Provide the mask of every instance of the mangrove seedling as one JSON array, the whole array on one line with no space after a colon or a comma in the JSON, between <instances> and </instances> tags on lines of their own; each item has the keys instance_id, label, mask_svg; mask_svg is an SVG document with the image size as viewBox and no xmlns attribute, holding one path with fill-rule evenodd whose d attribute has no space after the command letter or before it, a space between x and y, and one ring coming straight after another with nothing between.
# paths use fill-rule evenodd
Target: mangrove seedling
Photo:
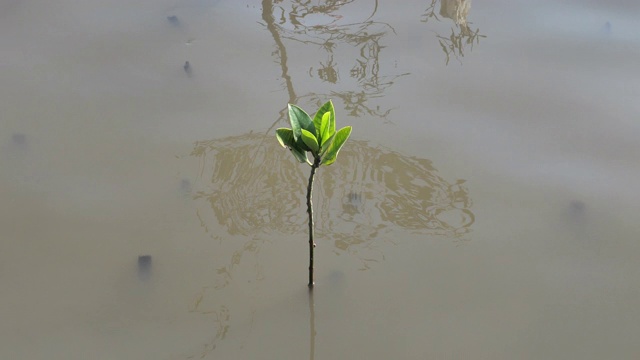
<instances>
[{"instance_id":1,"label":"mangrove seedling","mask_svg":"<svg viewBox=\"0 0 640 360\"><path fill-rule=\"evenodd\" d=\"M309 233L309 288L314 287L314 264L314 249L316 245L314 241L314 229L312 199L313 182L316 171L321 165L330 165L335 162L339 151L351 134L352 126L347 126L336 132L334 107L331 100L319 108L313 119L302 109L295 105L289 104L288 109L291 128L277 128L276 137L282 146L288 148L297 160L302 163L306 162L311 168L307 189L307 206Z\"/></svg>"}]
</instances>

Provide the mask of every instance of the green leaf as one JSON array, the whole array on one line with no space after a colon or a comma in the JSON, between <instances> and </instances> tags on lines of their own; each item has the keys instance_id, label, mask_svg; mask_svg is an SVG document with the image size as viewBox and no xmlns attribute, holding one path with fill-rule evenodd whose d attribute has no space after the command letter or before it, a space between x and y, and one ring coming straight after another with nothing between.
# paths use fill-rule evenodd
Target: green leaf
<instances>
[{"instance_id":1,"label":"green leaf","mask_svg":"<svg viewBox=\"0 0 640 360\"><path fill-rule=\"evenodd\" d=\"M298 141L301 137L301 129L305 129L313 134L317 133L316 132L314 124L310 117L304 110L299 107L295 105L289 104L288 106L290 122L292 127L294 140Z\"/></svg>"},{"instance_id":2,"label":"green leaf","mask_svg":"<svg viewBox=\"0 0 640 360\"><path fill-rule=\"evenodd\" d=\"M291 151L295 158L301 163L306 162L309 164L311 164L310 163L307 157L307 153L304 151L296 147L297 148L290 148Z\"/></svg>"},{"instance_id":3,"label":"green leaf","mask_svg":"<svg viewBox=\"0 0 640 360\"><path fill-rule=\"evenodd\" d=\"M329 148L332 143L335 136L335 134L333 134L330 138L323 142L322 147L321 145L320 155L321 157L324 156L324 155Z\"/></svg>"},{"instance_id":4,"label":"green leaf","mask_svg":"<svg viewBox=\"0 0 640 360\"><path fill-rule=\"evenodd\" d=\"M280 128L276 130L276 136L280 144L284 147L288 148L299 162L305 162L309 163L306 153L303 149L301 149L294 139L292 129L284 128Z\"/></svg>"},{"instance_id":5,"label":"green leaf","mask_svg":"<svg viewBox=\"0 0 640 360\"><path fill-rule=\"evenodd\" d=\"M326 143L326 141L334 135L329 133L329 127L330 119L331 115L330 112L326 112L323 116L322 118L320 134L320 145L322 145Z\"/></svg>"},{"instance_id":6,"label":"green leaf","mask_svg":"<svg viewBox=\"0 0 640 360\"><path fill-rule=\"evenodd\" d=\"M296 142L296 146L300 149L306 152L307 151L311 151L311 148L304 142L303 137L302 135L301 135ZM304 130L303 128L302 130Z\"/></svg>"},{"instance_id":7,"label":"green leaf","mask_svg":"<svg viewBox=\"0 0 640 360\"><path fill-rule=\"evenodd\" d=\"M276 130L276 136L281 146L286 147L291 147L291 144L294 144L293 133L292 129L286 128L279 128L277 129Z\"/></svg>"},{"instance_id":8,"label":"green leaf","mask_svg":"<svg viewBox=\"0 0 640 360\"><path fill-rule=\"evenodd\" d=\"M312 152L312 153L317 154L319 149L319 145L315 135L305 129L301 129L302 140L303 140L305 144L309 147Z\"/></svg>"},{"instance_id":9,"label":"green leaf","mask_svg":"<svg viewBox=\"0 0 640 360\"><path fill-rule=\"evenodd\" d=\"M335 137L329 146L327 150L326 154L322 160L322 164L327 166L332 164L336 159L339 151L351 134L352 128L351 126L346 126L338 131L335 135Z\"/></svg>"},{"instance_id":10,"label":"green leaf","mask_svg":"<svg viewBox=\"0 0 640 360\"><path fill-rule=\"evenodd\" d=\"M323 132L324 127L322 125L323 118L326 113L330 114L329 120L334 123L334 130L335 128L335 113L333 105L330 99L329 101L322 106L318 110L315 115L313 121L316 130L315 135L316 133L318 139L325 138L326 132ZM327 135L326 134L326 138L333 134L331 133Z\"/></svg>"},{"instance_id":11,"label":"green leaf","mask_svg":"<svg viewBox=\"0 0 640 360\"><path fill-rule=\"evenodd\" d=\"M334 110L333 105L330 101L331 105L331 115L329 121L328 135L331 136L335 134L336 132L336 123Z\"/></svg>"}]
</instances>

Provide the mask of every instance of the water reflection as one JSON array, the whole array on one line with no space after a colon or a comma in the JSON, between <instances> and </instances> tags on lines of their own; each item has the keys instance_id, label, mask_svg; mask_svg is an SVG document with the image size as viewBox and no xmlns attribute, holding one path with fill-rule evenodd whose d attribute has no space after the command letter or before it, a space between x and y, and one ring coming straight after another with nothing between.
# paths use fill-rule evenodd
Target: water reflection
<instances>
[{"instance_id":1,"label":"water reflection","mask_svg":"<svg viewBox=\"0 0 640 360\"><path fill-rule=\"evenodd\" d=\"M264 24L273 38L277 49L273 53L283 70L281 75L289 95L288 102L297 104L307 101L318 106L329 98L341 100L347 113L352 116L361 116L366 115L385 118L391 110L372 103L371 100L382 96L383 92L394 83L395 79L406 74L385 75L381 70L380 55L382 48L381 41L390 32L395 33L394 29L388 24L371 20L377 11L377 0L369 14L364 16L362 21L346 22L341 11L344 6L357 1L326 1L319 5L315 5L308 1L295 0L283 1L263 0L263 18ZM293 54L319 53L311 67L304 65L304 72L295 72L295 66L290 66L289 47ZM302 91L303 95L299 95L295 88L297 84L311 84L314 91ZM347 79L341 76L341 66L349 69ZM286 118L284 109L276 123ZM309 77L320 81L310 82Z\"/></svg>"},{"instance_id":2,"label":"water reflection","mask_svg":"<svg viewBox=\"0 0 640 360\"><path fill-rule=\"evenodd\" d=\"M451 183L440 176L429 160L406 156L393 151L373 146L363 141L351 140L341 153L341 166L325 167L318 174L315 187L316 225L317 238L321 241L331 241L335 254L348 254L359 262L361 270L366 270L374 263L384 259L383 245L405 232L416 234L437 236L457 241L470 232L475 216L470 210L472 202L462 180ZM220 302L221 292L215 292L233 283L235 271L240 267L250 272L249 281L263 279L259 256L262 248L269 242L267 234L274 233L296 235L305 232L307 218L304 210L305 188L295 184L306 184L308 168L292 160L289 153L269 136L250 133L243 135L216 140L198 141L190 155L200 159L201 167L198 186L194 186L194 199L198 204L198 216L205 231L222 230L225 234L211 235L218 239L224 237L228 244L236 244L228 255L229 263L218 268L215 284L203 287L195 299L191 311L211 316L214 328L210 339L200 355L205 357L229 331L230 310ZM310 359L315 357L315 312L313 294L309 293L310 326Z\"/></svg>"},{"instance_id":3,"label":"water reflection","mask_svg":"<svg viewBox=\"0 0 640 360\"><path fill-rule=\"evenodd\" d=\"M392 151L372 146L368 142L353 140L341 153L341 166L324 168L319 172L315 189L318 239L331 239L336 254L348 253L359 259L364 270L373 262L382 260L385 256L378 249L381 244L391 239L390 233L404 231L416 234L440 236L451 239L460 239L469 232L474 221L469 194L462 179L451 183L442 178L429 160L405 156ZM215 227L224 229L229 235L239 235L243 242L231 256L229 265L217 270L222 279L220 286L228 285L233 270L247 254L257 254L265 241L259 234L276 232L287 234L297 234L303 232L306 215L304 211L304 186L294 186L305 183L307 168L290 159L290 154L274 141L263 141L263 135L248 134L224 139L197 142L191 155L201 159L203 187L195 192L193 199L207 205L198 209L200 218L206 230ZM256 277L262 274L256 264Z\"/></svg>"},{"instance_id":4,"label":"water reflection","mask_svg":"<svg viewBox=\"0 0 640 360\"><path fill-rule=\"evenodd\" d=\"M315 358L315 338L316 334L315 325L315 308L313 288L308 290L309 300L310 326L310 353L309 358L312 360Z\"/></svg>"},{"instance_id":5,"label":"water reflection","mask_svg":"<svg viewBox=\"0 0 640 360\"><path fill-rule=\"evenodd\" d=\"M214 285L203 287L195 299L191 311L211 316L214 329L200 356L208 355L229 332L230 310L220 298L225 296L221 289L237 282L240 267L250 272L250 281L264 278L259 259L260 252L269 242L269 233L296 235L305 232L305 187L296 184L306 184L309 169L291 160L288 152L275 143L270 128L266 135L248 134L221 139L197 142L190 156L200 158L201 168L198 184L189 188L197 204L197 215L204 230L215 239L234 245L226 256L228 263L215 269L217 275ZM341 166L324 168L318 173L316 185L316 231L319 241L330 241L335 254L347 254L358 261L361 271L384 259L383 245L390 242L400 232L443 237L457 241L469 232L474 221L470 198L462 180L451 183L442 178L428 160L409 157L353 139L341 153ZM262 23L272 36L275 46L274 56L279 64L289 103L321 105L328 98L339 99L348 115L357 117L365 115L386 119L391 110L375 103L401 74L388 74L381 63L382 41L387 34L396 32L390 25L371 20L377 11L377 0L370 14L362 20L347 22L341 13L342 6L356 1L327 1L317 6L308 1L292 0L286 1L262 0ZM315 309L313 293L309 292L309 322L310 359L315 358ZM291 55L315 52L321 54L311 66L300 67L290 63ZM272 127L287 119L284 107ZM299 90L296 86L313 86L313 90ZM348 77L343 71L348 68Z\"/></svg>"},{"instance_id":6,"label":"water reflection","mask_svg":"<svg viewBox=\"0 0 640 360\"><path fill-rule=\"evenodd\" d=\"M455 26L451 28L451 34L447 36L437 35L441 47L446 57L446 64L448 64L452 56L459 60L464 56L467 46L471 51L474 45L479 43L480 38L487 38L479 33L479 27L474 30L470 27L471 23L466 20L471 7L471 0L440 0L440 4L439 15L452 20ZM432 19L441 20L436 14L436 6L439 0L432 0L422 17L422 22L427 22Z\"/></svg>"}]
</instances>

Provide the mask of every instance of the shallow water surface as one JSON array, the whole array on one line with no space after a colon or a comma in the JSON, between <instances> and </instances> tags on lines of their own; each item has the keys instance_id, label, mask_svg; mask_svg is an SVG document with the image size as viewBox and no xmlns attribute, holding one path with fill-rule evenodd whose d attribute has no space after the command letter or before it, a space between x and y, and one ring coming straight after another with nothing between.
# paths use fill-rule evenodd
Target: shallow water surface
<instances>
[{"instance_id":1,"label":"shallow water surface","mask_svg":"<svg viewBox=\"0 0 640 360\"><path fill-rule=\"evenodd\" d=\"M640 108L638 4L631 1L506 1L430 0L395 3L374 0L300 1L163 0L159 1L60 1L53 4L25 0L0 3L0 204L0 359L236 359L240 358L381 359L632 359L640 356L635 334L640 333L640 230L639 201ZM305 190L309 170L275 142L274 129L288 125L286 105L294 102L311 112L331 98L336 106L338 126L353 125L353 133L334 165L318 170L314 195L316 223L316 286L311 294L306 287L308 259Z\"/></svg>"}]
</instances>

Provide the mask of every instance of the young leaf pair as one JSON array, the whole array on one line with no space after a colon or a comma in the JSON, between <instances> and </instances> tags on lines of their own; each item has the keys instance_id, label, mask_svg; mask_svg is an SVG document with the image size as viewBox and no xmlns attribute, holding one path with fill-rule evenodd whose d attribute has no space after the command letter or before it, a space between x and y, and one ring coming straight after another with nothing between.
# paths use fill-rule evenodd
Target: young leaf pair
<instances>
[{"instance_id":1,"label":"young leaf pair","mask_svg":"<svg viewBox=\"0 0 640 360\"><path fill-rule=\"evenodd\" d=\"M322 106L316 113L313 119L302 109L298 106L289 104L288 109L291 128L280 128L276 130L276 135L279 142L283 147L289 148L296 159L300 162L307 162L310 166L331 165L336 159L339 151L349 137L352 129L351 126L347 126L336 132L335 127L335 112L331 100ZM312 153L313 163L307 156L307 151Z\"/></svg>"}]
</instances>

